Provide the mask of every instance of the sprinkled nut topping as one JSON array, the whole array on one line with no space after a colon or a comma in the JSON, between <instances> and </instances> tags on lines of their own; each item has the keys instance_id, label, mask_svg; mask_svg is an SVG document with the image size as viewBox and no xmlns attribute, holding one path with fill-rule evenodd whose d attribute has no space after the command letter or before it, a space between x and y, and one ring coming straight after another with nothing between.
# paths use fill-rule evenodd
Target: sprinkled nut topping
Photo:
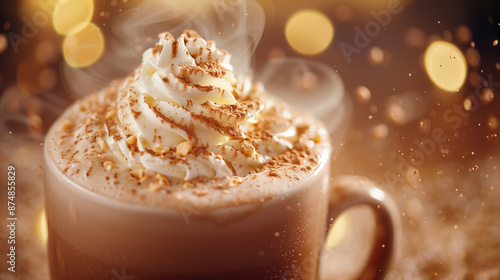
<instances>
[{"instance_id":1,"label":"sprinkled nut topping","mask_svg":"<svg viewBox=\"0 0 500 280\"><path fill-rule=\"evenodd\" d=\"M63 142L63 140L61 139L57 141L56 144L58 146L60 146Z\"/></svg>"},{"instance_id":2,"label":"sprinkled nut topping","mask_svg":"<svg viewBox=\"0 0 500 280\"><path fill-rule=\"evenodd\" d=\"M195 186L194 184L188 181L185 181L183 184L183 188L194 188Z\"/></svg>"},{"instance_id":3,"label":"sprinkled nut topping","mask_svg":"<svg viewBox=\"0 0 500 280\"><path fill-rule=\"evenodd\" d=\"M110 110L110 112L109 110L105 116L105 119L111 119L115 117L116 113L117 112L113 109Z\"/></svg>"},{"instance_id":4,"label":"sprinkled nut topping","mask_svg":"<svg viewBox=\"0 0 500 280\"><path fill-rule=\"evenodd\" d=\"M135 145L137 142L137 136L138 135L134 134L132 135L125 140L126 143L130 145Z\"/></svg>"},{"instance_id":5,"label":"sprinkled nut topping","mask_svg":"<svg viewBox=\"0 0 500 280\"><path fill-rule=\"evenodd\" d=\"M181 142L181 143L177 145L176 149L176 153L181 156L186 156L192 149L192 145L190 142L186 141L185 142Z\"/></svg>"},{"instance_id":6,"label":"sprinkled nut topping","mask_svg":"<svg viewBox=\"0 0 500 280\"><path fill-rule=\"evenodd\" d=\"M107 171L109 171L114 168L114 163L110 161L104 161L103 164L104 169Z\"/></svg>"},{"instance_id":7,"label":"sprinkled nut topping","mask_svg":"<svg viewBox=\"0 0 500 280\"><path fill-rule=\"evenodd\" d=\"M269 171L268 175L272 177L280 177L279 173L275 170L270 170L272 171Z\"/></svg>"},{"instance_id":8,"label":"sprinkled nut topping","mask_svg":"<svg viewBox=\"0 0 500 280\"><path fill-rule=\"evenodd\" d=\"M138 180L139 183L142 183L148 180L150 177L145 175L145 176Z\"/></svg>"},{"instance_id":9,"label":"sprinkled nut topping","mask_svg":"<svg viewBox=\"0 0 500 280\"><path fill-rule=\"evenodd\" d=\"M228 187L232 188L237 186L242 182L242 178L235 176L234 176L230 178L228 182Z\"/></svg>"},{"instance_id":10,"label":"sprinkled nut topping","mask_svg":"<svg viewBox=\"0 0 500 280\"><path fill-rule=\"evenodd\" d=\"M169 179L165 176L159 173L157 173L156 176L156 180L163 185L170 185L170 183Z\"/></svg>"},{"instance_id":11,"label":"sprinkled nut topping","mask_svg":"<svg viewBox=\"0 0 500 280\"><path fill-rule=\"evenodd\" d=\"M101 150L101 151L105 151L107 147L106 142L104 140L100 139L98 139L97 142Z\"/></svg>"},{"instance_id":12,"label":"sprinkled nut topping","mask_svg":"<svg viewBox=\"0 0 500 280\"><path fill-rule=\"evenodd\" d=\"M249 156L253 156L255 154L255 150L254 146L253 146L247 141L242 141L241 146L245 154Z\"/></svg>"},{"instance_id":13,"label":"sprinkled nut topping","mask_svg":"<svg viewBox=\"0 0 500 280\"><path fill-rule=\"evenodd\" d=\"M59 129L60 130L67 131L71 130L74 126L73 122L72 122L69 120L65 120L60 124Z\"/></svg>"},{"instance_id":14,"label":"sprinkled nut topping","mask_svg":"<svg viewBox=\"0 0 500 280\"><path fill-rule=\"evenodd\" d=\"M164 146L158 146L153 148L153 152L154 152L161 155L165 154L170 151L170 147Z\"/></svg>"},{"instance_id":15,"label":"sprinkled nut topping","mask_svg":"<svg viewBox=\"0 0 500 280\"><path fill-rule=\"evenodd\" d=\"M160 190L164 185L158 182L150 182L148 186L148 189L151 191L156 192Z\"/></svg>"},{"instance_id":16,"label":"sprinkled nut topping","mask_svg":"<svg viewBox=\"0 0 500 280\"><path fill-rule=\"evenodd\" d=\"M145 177L145 169L141 168L142 169L137 169L129 172L131 175L137 179L141 179Z\"/></svg>"},{"instance_id":17,"label":"sprinkled nut topping","mask_svg":"<svg viewBox=\"0 0 500 280\"><path fill-rule=\"evenodd\" d=\"M313 139L314 143L320 143L322 140L320 135L318 134L317 133Z\"/></svg>"},{"instance_id":18,"label":"sprinkled nut topping","mask_svg":"<svg viewBox=\"0 0 500 280\"><path fill-rule=\"evenodd\" d=\"M103 137L106 133L107 132L103 129L100 129L96 131L95 134L96 137Z\"/></svg>"},{"instance_id":19,"label":"sprinkled nut topping","mask_svg":"<svg viewBox=\"0 0 500 280\"><path fill-rule=\"evenodd\" d=\"M146 170L143 168L138 168L140 169L133 170L129 172L130 175L140 181L138 182L141 183L142 183L149 179L148 175L147 177L146 174Z\"/></svg>"}]
</instances>

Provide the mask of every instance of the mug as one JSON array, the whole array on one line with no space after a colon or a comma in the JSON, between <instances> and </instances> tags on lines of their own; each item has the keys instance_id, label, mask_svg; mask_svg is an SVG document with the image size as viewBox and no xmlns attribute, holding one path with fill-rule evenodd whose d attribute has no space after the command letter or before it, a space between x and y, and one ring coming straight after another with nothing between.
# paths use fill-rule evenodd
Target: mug
<instances>
[{"instance_id":1,"label":"mug","mask_svg":"<svg viewBox=\"0 0 500 280\"><path fill-rule=\"evenodd\" d=\"M319 165L305 178L273 199L266 201L247 215L235 217L245 206L230 207L217 212L214 219L197 218L190 215L196 211L203 211L203 205L186 205L181 209L161 209L140 205L129 204L97 194L78 184L59 170L48 152L50 145L44 145L45 161L45 194L47 219L49 232L48 245L51 280L78 279L108 280L113 279L145 280L168 279L184 280L189 279L303 279L314 280L319 279L319 265L327 265L336 259L321 262L326 232L341 212L352 205L366 204L375 212L376 226L373 250L358 279L383 279L393 254L398 227L397 209L392 199L373 183L364 178L353 176L330 177L330 155L325 155Z\"/></svg>"}]
</instances>

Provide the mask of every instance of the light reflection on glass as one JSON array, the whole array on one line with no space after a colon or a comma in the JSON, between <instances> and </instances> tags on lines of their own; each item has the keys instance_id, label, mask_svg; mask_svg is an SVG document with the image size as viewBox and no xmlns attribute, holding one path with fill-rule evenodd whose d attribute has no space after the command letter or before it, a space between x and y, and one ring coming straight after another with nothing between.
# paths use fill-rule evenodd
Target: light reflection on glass
<instances>
[{"instance_id":1,"label":"light reflection on glass","mask_svg":"<svg viewBox=\"0 0 500 280\"><path fill-rule=\"evenodd\" d=\"M38 234L41 241L43 245L46 245L47 244L48 236L48 231L46 215L45 210L42 210L41 214L39 215L38 222Z\"/></svg>"},{"instance_id":2,"label":"light reflection on glass","mask_svg":"<svg viewBox=\"0 0 500 280\"><path fill-rule=\"evenodd\" d=\"M348 218L349 220L348 214L344 213L339 216L335 221L333 225L328 233L325 245L327 249L330 249L336 247L344 238L347 232L347 231L349 224Z\"/></svg>"},{"instance_id":3,"label":"light reflection on glass","mask_svg":"<svg viewBox=\"0 0 500 280\"><path fill-rule=\"evenodd\" d=\"M377 200L381 201L385 199L385 195L383 191L379 189L375 188L373 188L369 190L369 195Z\"/></svg>"}]
</instances>

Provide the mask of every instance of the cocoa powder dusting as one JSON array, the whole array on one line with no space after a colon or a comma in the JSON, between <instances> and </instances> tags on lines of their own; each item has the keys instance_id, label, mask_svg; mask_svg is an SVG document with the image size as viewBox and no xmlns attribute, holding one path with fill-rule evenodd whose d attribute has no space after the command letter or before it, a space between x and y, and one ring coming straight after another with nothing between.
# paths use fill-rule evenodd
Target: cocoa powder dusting
<instances>
[{"instance_id":1,"label":"cocoa powder dusting","mask_svg":"<svg viewBox=\"0 0 500 280\"><path fill-rule=\"evenodd\" d=\"M196 38L198 37L198 33L194 30L190 29L187 29L182 33L186 34L187 38Z\"/></svg>"},{"instance_id":2,"label":"cocoa powder dusting","mask_svg":"<svg viewBox=\"0 0 500 280\"><path fill-rule=\"evenodd\" d=\"M171 58L173 59L177 56L178 46L179 42L176 40L174 40L172 44L172 51Z\"/></svg>"},{"instance_id":3,"label":"cocoa powder dusting","mask_svg":"<svg viewBox=\"0 0 500 280\"><path fill-rule=\"evenodd\" d=\"M90 173L92 169L92 164L87 170L85 176L88 177L89 177Z\"/></svg>"},{"instance_id":4,"label":"cocoa powder dusting","mask_svg":"<svg viewBox=\"0 0 500 280\"><path fill-rule=\"evenodd\" d=\"M241 138L245 135L239 126L234 127L230 126L225 126L223 125L215 119L213 118L201 115L198 115L191 113L192 117L193 118L202 122L208 126L212 128L219 133L233 138Z\"/></svg>"},{"instance_id":5,"label":"cocoa powder dusting","mask_svg":"<svg viewBox=\"0 0 500 280\"><path fill-rule=\"evenodd\" d=\"M141 113L142 112L138 111L131 110L132 114L134 119L137 119L140 115Z\"/></svg>"},{"instance_id":6,"label":"cocoa powder dusting","mask_svg":"<svg viewBox=\"0 0 500 280\"><path fill-rule=\"evenodd\" d=\"M197 146L199 141L192 127L177 123L172 119L162 114L156 107L149 104L148 103L149 108L153 111L155 112L156 116L162 119L173 127L178 128L185 131L186 132L188 136L188 140L195 146Z\"/></svg>"},{"instance_id":7,"label":"cocoa powder dusting","mask_svg":"<svg viewBox=\"0 0 500 280\"><path fill-rule=\"evenodd\" d=\"M156 56L163 50L163 45L155 45L152 49L152 53L155 57Z\"/></svg>"}]
</instances>

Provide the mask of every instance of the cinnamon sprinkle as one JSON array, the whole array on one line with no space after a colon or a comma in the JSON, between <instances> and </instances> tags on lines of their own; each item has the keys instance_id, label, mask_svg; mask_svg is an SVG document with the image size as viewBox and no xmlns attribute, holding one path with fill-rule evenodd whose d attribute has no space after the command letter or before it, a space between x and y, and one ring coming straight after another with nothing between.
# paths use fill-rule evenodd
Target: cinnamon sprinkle
<instances>
[{"instance_id":1,"label":"cinnamon sprinkle","mask_svg":"<svg viewBox=\"0 0 500 280\"><path fill-rule=\"evenodd\" d=\"M178 46L179 43L177 39L176 41L175 38L172 44L172 48L171 59L173 59L177 56Z\"/></svg>"},{"instance_id":2,"label":"cinnamon sprinkle","mask_svg":"<svg viewBox=\"0 0 500 280\"><path fill-rule=\"evenodd\" d=\"M74 126L73 122L67 119L65 120L60 124L59 129L67 132L71 130Z\"/></svg>"},{"instance_id":3,"label":"cinnamon sprinkle","mask_svg":"<svg viewBox=\"0 0 500 280\"><path fill-rule=\"evenodd\" d=\"M239 126L234 127L230 126L225 126L213 118L201 115L196 115L192 113L192 118L196 119L202 122L206 125L212 128L219 133L225 135L229 136L236 139L240 139L244 137L244 133L243 132Z\"/></svg>"},{"instance_id":4,"label":"cinnamon sprinkle","mask_svg":"<svg viewBox=\"0 0 500 280\"><path fill-rule=\"evenodd\" d=\"M195 38L199 37L198 33L194 30L190 29L187 29L183 31L183 34L185 34L187 38Z\"/></svg>"},{"instance_id":5,"label":"cinnamon sprinkle","mask_svg":"<svg viewBox=\"0 0 500 280\"><path fill-rule=\"evenodd\" d=\"M152 53L155 57L156 56L162 51L164 46L162 45L159 44L155 45L152 49Z\"/></svg>"}]
</instances>

